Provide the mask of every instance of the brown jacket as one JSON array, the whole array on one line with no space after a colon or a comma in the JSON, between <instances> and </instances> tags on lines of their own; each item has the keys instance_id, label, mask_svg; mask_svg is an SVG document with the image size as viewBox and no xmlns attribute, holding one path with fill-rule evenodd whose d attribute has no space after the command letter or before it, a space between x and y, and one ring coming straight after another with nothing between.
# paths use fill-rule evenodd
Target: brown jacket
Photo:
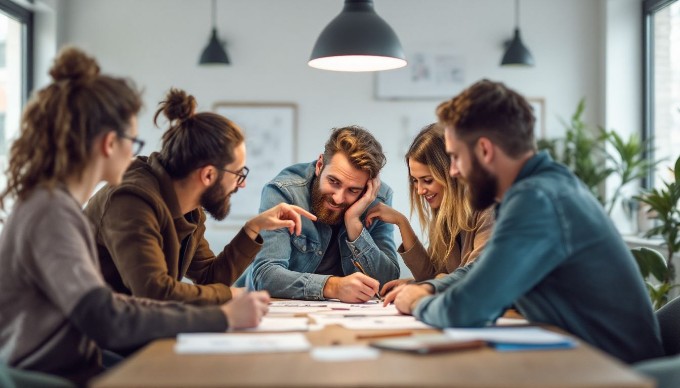
<instances>
[{"instance_id":1,"label":"brown jacket","mask_svg":"<svg viewBox=\"0 0 680 388\"><path fill-rule=\"evenodd\" d=\"M471 232L462 231L457 239L456 243L460 243L457 249L453 249L446 262L445 273L452 273L456 268L470 264L479 256L491 234L493 223L493 207L480 212L473 213L475 227ZM419 240L410 250L405 252L403 244L399 247L398 251L405 263L412 272L415 281L422 281L435 278L439 273L444 273L444 269L436 268L426 249Z\"/></svg>"},{"instance_id":2,"label":"brown jacket","mask_svg":"<svg viewBox=\"0 0 680 388\"><path fill-rule=\"evenodd\" d=\"M217 257L213 253L204 237L206 215L200 208L185 214L181 212L171 179L159 162L155 153L148 157L138 157L125 174L122 183L116 187L106 186L91 198L85 210L86 214L93 223L102 272L107 283L117 292L160 300L173 300L196 304L214 304L223 303L231 299L230 286L252 261L263 244L260 236L253 242L242 229ZM193 280L195 285L179 281L185 276Z\"/></svg>"}]
</instances>

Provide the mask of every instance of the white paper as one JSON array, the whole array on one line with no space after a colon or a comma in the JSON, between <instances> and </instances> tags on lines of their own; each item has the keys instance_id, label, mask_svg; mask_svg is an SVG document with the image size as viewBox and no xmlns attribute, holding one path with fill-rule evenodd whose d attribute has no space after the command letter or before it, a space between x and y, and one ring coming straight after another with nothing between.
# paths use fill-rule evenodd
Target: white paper
<instances>
[{"instance_id":1,"label":"white paper","mask_svg":"<svg viewBox=\"0 0 680 388\"><path fill-rule=\"evenodd\" d=\"M496 320L495 325L498 326L507 326L526 325L530 323L526 320L521 318L509 318L501 317Z\"/></svg>"},{"instance_id":2,"label":"white paper","mask_svg":"<svg viewBox=\"0 0 680 388\"><path fill-rule=\"evenodd\" d=\"M376 359L379 357L380 353L378 349L358 345L356 346L340 346L320 347L316 347L311 350L310 354L313 359L319 361L331 362Z\"/></svg>"},{"instance_id":3,"label":"white paper","mask_svg":"<svg viewBox=\"0 0 680 388\"><path fill-rule=\"evenodd\" d=\"M315 312L308 315L313 318L320 317L345 317L368 316L397 316L401 315L393 304L384 307L381 305L368 305L364 307L359 307L355 305L351 305L346 310L337 308L332 310Z\"/></svg>"},{"instance_id":4,"label":"white paper","mask_svg":"<svg viewBox=\"0 0 680 388\"><path fill-rule=\"evenodd\" d=\"M292 331L307 331L309 327L309 319L305 317L278 317L264 316L258 327L242 330L240 331L253 332L269 332Z\"/></svg>"},{"instance_id":5,"label":"white paper","mask_svg":"<svg viewBox=\"0 0 680 388\"><path fill-rule=\"evenodd\" d=\"M572 343L574 339L539 327L504 327L502 328L492 327L486 328L449 328L444 330L445 334L452 338L462 340L470 340L479 339L494 343L509 344L524 344L545 345L565 343Z\"/></svg>"},{"instance_id":6,"label":"white paper","mask_svg":"<svg viewBox=\"0 0 680 388\"><path fill-rule=\"evenodd\" d=\"M380 316L372 317L355 317L329 318L334 321L322 320L316 320L317 323L323 323L330 324L329 322L337 323L348 329L359 330L377 330L400 329L432 329L433 327L417 320L411 316Z\"/></svg>"},{"instance_id":7,"label":"white paper","mask_svg":"<svg viewBox=\"0 0 680 388\"><path fill-rule=\"evenodd\" d=\"M274 352L290 352L307 351L311 347L305 336L301 333L271 334L240 334L224 333L220 334L206 333L182 333L177 336L177 340L175 346L175 352L179 354L202 354L225 353L251 353Z\"/></svg>"}]
</instances>

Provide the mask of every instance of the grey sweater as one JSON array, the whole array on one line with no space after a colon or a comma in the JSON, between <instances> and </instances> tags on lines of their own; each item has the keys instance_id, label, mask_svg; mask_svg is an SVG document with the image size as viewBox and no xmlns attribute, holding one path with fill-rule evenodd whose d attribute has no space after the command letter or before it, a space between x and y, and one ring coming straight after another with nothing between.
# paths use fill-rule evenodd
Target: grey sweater
<instances>
[{"instance_id":1,"label":"grey sweater","mask_svg":"<svg viewBox=\"0 0 680 388\"><path fill-rule=\"evenodd\" d=\"M99 347L122 351L136 348L154 339L173 336L180 332L225 331L228 324L219 307L194 307L172 302L160 302L114 294L106 286L100 274L91 226L84 216L78 203L63 189L52 190L37 189L24 201L18 203L4 226L0 240L0 303L0 361L17 368L41 371L63 376L81 384L101 370L101 357Z\"/></svg>"}]
</instances>

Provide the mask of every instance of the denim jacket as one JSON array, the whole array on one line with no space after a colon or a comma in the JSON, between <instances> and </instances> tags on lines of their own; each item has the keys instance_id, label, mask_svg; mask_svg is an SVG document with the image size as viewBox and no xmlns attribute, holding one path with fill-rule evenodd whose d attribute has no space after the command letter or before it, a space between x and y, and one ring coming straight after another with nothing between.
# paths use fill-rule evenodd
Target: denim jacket
<instances>
[{"instance_id":1,"label":"denim jacket","mask_svg":"<svg viewBox=\"0 0 680 388\"><path fill-rule=\"evenodd\" d=\"M323 288L329 276L314 273L320 263L329 244L332 232L331 226L302 217L302 233L298 236L289 234L287 229L261 232L264 242L262 249L236 284L257 290L267 290L273 297L297 299L323 300ZM393 238L394 225L375 220L368 228L364 227L359 237L354 241L348 241L346 227L342 223L337 237L343 272L348 275L357 271L352 261L352 257L361 264L369 276L375 278L382 284L399 277L396 247ZM286 203L296 205L308 210L311 209L311 195L315 173L315 162L292 165L285 169L263 188L260 207L260 213L280 203ZM393 191L382 181L377 197L372 206L379 201L391 206ZM362 224L366 213L361 216Z\"/></svg>"},{"instance_id":2,"label":"denim jacket","mask_svg":"<svg viewBox=\"0 0 680 388\"><path fill-rule=\"evenodd\" d=\"M564 166L553 161L547 153L541 152L527 161L498 206L495 228L482 254L473 265L458 269L445 278L429 281L439 294L424 298L416 305L413 315L425 322L440 327L463 326L484 326L500 315L505 307L513 303L528 321L555 325L628 363L663 355L657 321L636 263L614 225L587 188Z\"/></svg>"}]
</instances>

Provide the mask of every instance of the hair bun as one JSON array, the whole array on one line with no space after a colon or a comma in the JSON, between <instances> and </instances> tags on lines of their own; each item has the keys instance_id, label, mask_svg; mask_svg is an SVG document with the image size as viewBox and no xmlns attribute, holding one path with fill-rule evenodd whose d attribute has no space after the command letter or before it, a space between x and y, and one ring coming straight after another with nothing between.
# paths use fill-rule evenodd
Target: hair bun
<instances>
[{"instance_id":1,"label":"hair bun","mask_svg":"<svg viewBox=\"0 0 680 388\"><path fill-rule=\"evenodd\" d=\"M71 80L91 79L99 75L100 69L98 64L95 59L87 55L82 50L69 46L60 50L54 61L53 65L49 72L54 81Z\"/></svg>"},{"instance_id":2,"label":"hair bun","mask_svg":"<svg viewBox=\"0 0 680 388\"><path fill-rule=\"evenodd\" d=\"M184 90L173 88L171 88L167 95L165 101L160 102L160 109L170 121L177 120L183 121L190 118L194 115L197 104L196 99L191 95L187 94Z\"/></svg>"}]
</instances>

